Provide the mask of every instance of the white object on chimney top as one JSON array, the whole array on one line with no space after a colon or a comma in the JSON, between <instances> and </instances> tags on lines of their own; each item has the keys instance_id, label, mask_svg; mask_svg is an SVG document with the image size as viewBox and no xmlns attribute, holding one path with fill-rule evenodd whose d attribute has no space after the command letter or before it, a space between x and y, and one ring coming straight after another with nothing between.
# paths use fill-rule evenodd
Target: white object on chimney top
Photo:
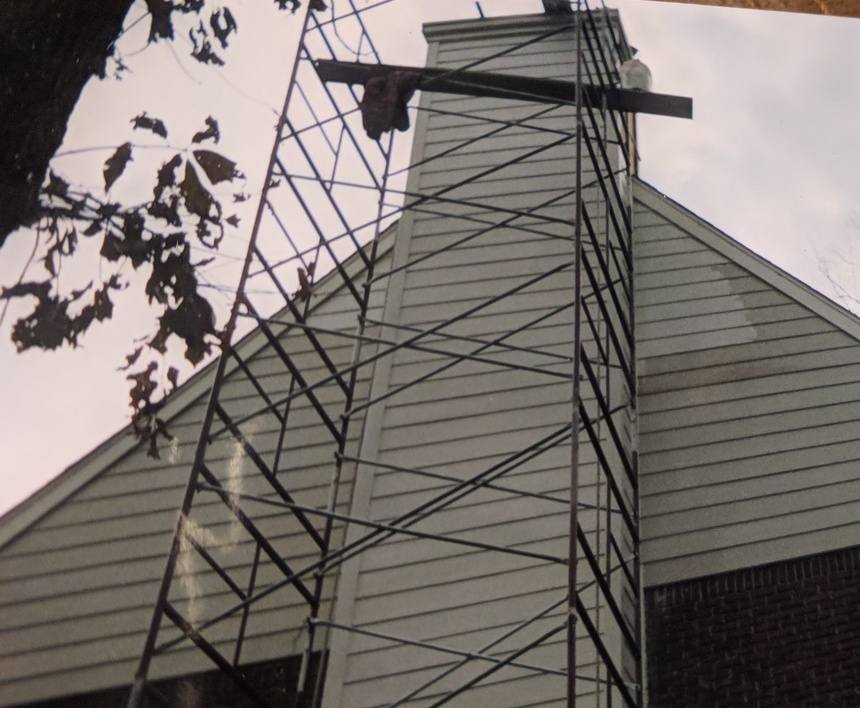
<instances>
[{"instance_id":1,"label":"white object on chimney top","mask_svg":"<svg viewBox=\"0 0 860 708\"><path fill-rule=\"evenodd\" d=\"M651 72L645 64L637 59L633 58L626 61L620 66L620 88L648 92L651 90L652 80Z\"/></svg>"}]
</instances>

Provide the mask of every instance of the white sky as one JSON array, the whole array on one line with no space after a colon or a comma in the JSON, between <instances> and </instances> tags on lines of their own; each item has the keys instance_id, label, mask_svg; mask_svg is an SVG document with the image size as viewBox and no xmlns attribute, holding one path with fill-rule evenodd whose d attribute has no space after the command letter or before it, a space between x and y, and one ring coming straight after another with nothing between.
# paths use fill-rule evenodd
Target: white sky
<instances>
[{"instance_id":1,"label":"white sky","mask_svg":"<svg viewBox=\"0 0 860 708\"><path fill-rule=\"evenodd\" d=\"M620 8L627 36L654 73L654 91L694 97L694 121L646 117L640 119L641 176L660 190L800 279L832 296L821 264L840 265L860 235L860 142L855 137L860 109L860 20L682 5L642 0L614 0L607 5ZM286 13L258 13L266 0L233 0L228 4L239 18L240 30L230 48L227 69L219 73L189 60L184 35L173 50L165 42L136 54L144 46L146 21L128 32L121 49L133 73L120 81L92 82L73 118L63 150L102 147L91 152L57 158L56 168L83 184L101 184L101 166L114 147L128 140L154 147L135 151L135 159L111 195L116 198L149 192L154 168L184 146L210 113L219 118L224 138L218 148L238 161L248 175L246 191L258 190L286 80L291 35L297 22ZM0 336L0 513L9 509L127 423L127 381L116 370L131 347L131 338L152 332L146 306L124 302L115 320L90 332L76 351L16 353L7 335L15 312L10 311ZM415 50L411 62L398 55L397 62L421 64L425 49L415 14L440 19L478 16L475 4L467 0L401 0L392 4L394 36ZM33 245L32 235L14 234L0 253L0 283L14 282ZM143 109L167 122L173 152L146 133L131 133L129 120ZM539 0L481 0L485 15L540 11ZM253 213L241 211L242 229L221 246L226 255L240 256ZM68 283L90 280L92 273L63 273ZM853 289L854 270L840 267L842 283ZM226 309L230 296L214 292L213 298ZM139 1L130 18L141 17L143 4ZM219 274L232 272L229 257Z\"/></svg>"}]
</instances>

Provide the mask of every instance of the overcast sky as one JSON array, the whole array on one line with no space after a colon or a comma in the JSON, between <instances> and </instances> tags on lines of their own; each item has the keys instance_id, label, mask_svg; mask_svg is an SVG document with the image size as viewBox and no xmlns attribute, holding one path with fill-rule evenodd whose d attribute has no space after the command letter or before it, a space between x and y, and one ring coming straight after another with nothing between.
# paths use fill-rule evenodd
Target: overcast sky
<instances>
[{"instance_id":1,"label":"overcast sky","mask_svg":"<svg viewBox=\"0 0 860 708\"><path fill-rule=\"evenodd\" d=\"M860 236L860 141L856 138L860 104L860 20L683 5L645 0L615 0L607 5L619 8L628 38L654 73L654 91L693 96L695 119L640 118L641 177L769 260L832 297L823 268L838 269L842 284L853 289L856 272L839 264L852 257L852 245ZM124 36L122 51L133 72L121 81L93 82L74 116L63 151L102 148L58 157L55 166L81 183L100 184L101 165L114 147L130 139L152 147L135 152L134 166L143 177L125 176L117 196L147 187L152 168L173 155L156 141L129 132L129 120L143 109L166 120L172 147L185 145L210 113L221 118L224 137L220 149L241 161L248 175L246 191L258 190L277 109L282 99L290 42L296 23L283 12L254 17L260 0L233 0L240 27L224 72L195 65L182 42L143 49L146 23L142 22ZM119 320L89 333L77 351L17 354L7 337L12 313L4 324L0 349L0 514L22 500L128 422L127 384L116 370L130 348L130 338L149 332L146 307L124 303ZM421 64L424 52L417 15L439 19L478 16L475 3L463 0L429 3L424 0L398 0L386 12L398 12L398 36L416 48L412 63ZM15 280L33 245L32 236L17 234L0 253L0 283ZM481 0L484 14L540 11L539 0ZM226 255L240 256L246 232L240 231L223 245ZM225 308L230 296L216 291L212 296ZM132 12L132 21L144 14L142 1ZM91 273L69 274L65 278L89 278Z\"/></svg>"}]
</instances>

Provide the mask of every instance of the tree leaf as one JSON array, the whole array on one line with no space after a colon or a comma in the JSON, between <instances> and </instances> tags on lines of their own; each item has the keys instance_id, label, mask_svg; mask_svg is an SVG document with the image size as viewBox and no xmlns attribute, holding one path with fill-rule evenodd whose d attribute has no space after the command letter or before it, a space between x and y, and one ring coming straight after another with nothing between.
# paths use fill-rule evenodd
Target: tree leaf
<instances>
[{"instance_id":1,"label":"tree leaf","mask_svg":"<svg viewBox=\"0 0 860 708\"><path fill-rule=\"evenodd\" d=\"M216 66L224 66L224 61L211 49L211 43L207 40L202 42L200 47L191 52L191 56L203 64L210 64Z\"/></svg>"},{"instance_id":2,"label":"tree leaf","mask_svg":"<svg viewBox=\"0 0 860 708\"><path fill-rule=\"evenodd\" d=\"M176 367L171 366L168 370L166 376L168 380L172 385L171 391L175 390L178 386L178 376L179 372Z\"/></svg>"},{"instance_id":3,"label":"tree leaf","mask_svg":"<svg viewBox=\"0 0 860 708\"><path fill-rule=\"evenodd\" d=\"M159 459L158 437L162 437L169 441L175 438L170 433L164 420L157 416L164 401L154 401L153 396L159 387L153 377L158 367L155 361L150 361L146 369L128 374L126 378L134 383L129 392L132 415L131 420L134 432L138 439L148 443L147 456ZM130 364L138 358L140 348L132 356L126 357ZM174 382L177 375L170 372L175 368L171 367L167 374L168 379Z\"/></svg>"},{"instance_id":4,"label":"tree leaf","mask_svg":"<svg viewBox=\"0 0 860 708\"><path fill-rule=\"evenodd\" d=\"M68 303L74 302L82 297L92 286L92 280L84 288L77 290L73 290L71 294L68 299Z\"/></svg>"},{"instance_id":5,"label":"tree leaf","mask_svg":"<svg viewBox=\"0 0 860 708\"><path fill-rule=\"evenodd\" d=\"M79 299L90 290L92 283L81 289L72 292L69 297L63 298L50 294L50 283L23 283L3 291L2 297L33 295L39 300L30 315L18 320L13 327L12 339L19 351L35 347L47 350L55 349L66 343L76 348L78 335L86 331L95 320L101 321L110 317L112 313L112 303L108 295L109 289L117 289L121 288L117 276L112 276L110 280L94 293L93 302L83 307L78 315L70 315L68 311L70 305Z\"/></svg>"},{"instance_id":6,"label":"tree leaf","mask_svg":"<svg viewBox=\"0 0 860 708\"><path fill-rule=\"evenodd\" d=\"M67 193L69 185L66 181L59 177L51 170L48 177L48 184L45 188L45 193L51 196L65 196Z\"/></svg>"},{"instance_id":7,"label":"tree leaf","mask_svg":"<svg viewBox=\"0 0 860 708\"><path fill-rule=\"evenodd\" d=\"M180 154L176 154L170 161L162 164L157 173L157 183L153 190L154 199L159 200L166 188L176 185L176 169L180 166L182 159Z\"/></svg>"},{"instance_id":8,"label":"tree leaf","mask_svg":"<svg viewBox=\"0 0 860 708\"><path fill-rule=\"evenodd\" d=\"M207 300L198 294L193 296L184 298L177 308L168 308L159 319L159 329L154 339L150 342L150 346L160 352L166 352L166 343L170 335L177 335L186 343L185 357L193 364L199 363L211 350L211 344L207 341L206 336L214 333L214 312Z\"/></svg>"},{"instance_id":9,"label":"tree leaf","mask_svg":"<svg viewBox=\"0 0 860 708\"><path fill-rule=\"evenodd\" d=\"M107 260L113 262L117 261L122 257L130 258L134 269L138 268L144 263L152 259L154 254L160 247L159 237L154 237L147 241L143 239L144 218L139 212L135 211L124 216L122 229L115 232L107 231L99 254Z\"/></svg>"},{"instance_id":10,"label":"tree leaf","mask_svg":"<svg viewBox=\"0 0 860 708\"><path fill-rule=\"evenodd\" d=\"M58 273L58 264L63 256L71 256L75 252L77 244L77 232L75 228L71 226L62 237L56 236L56 240L48 249L42 261L46 270L50 273L52 277L56 277Z\"/></svg>"},{"instance_id":11,"label":"tree leaf","mask_svg":"<svg viewBox=\"0 0 860 708\"><path fill-rule=\"evenodd\" d=\"M174 35L171 14L174 9L173 4L168 0L146 0L146 4L151 17L151 24L148 42L156 42L159 38L172 39Z\"/></svg>"},{"instance_id":12,"label":"tree leaf","mask_svg":"<svg viewBox=\"0 0 860 708\"><path fill-rule=\"evenodd\" d=\"M143 231L145 223L144 218L137 210L127 214L123 221L123 253L131 259L134 269L139 268L142 264L150 259L152 250L157 241L146 242L143 238Z\"/></svg>"},{"instance_id":13,"label":"tree leaf","mask_svg":"<svg viewBox=\"0 0 860 708\"><path fill-rule=\"evenodd\" d=\"M14 297L32 296L36 297L40 300L46 299L49 295L50 291L50 283L46 282L41 282L29 281L20 283L10 287L4 287L0 294L0 298L5 299L10 299Z\"/></svg>"},{"instance_id":14,"label":"tree leaf","mask_svg":"<svg viewBox=\"0 0 860 708\"><path fill-rule=\"evenodd\" d=\"M152 406L151 396L156 391L157 387L156 383L152 380L152 375L158 367L155 361L150 361L145 370L128 374L126 379L133 382L133 386L130 392L130 405L136 411L140 412Z\"/></svg>"},{"instance_id":15,"label":"tree leaf","mask_svg":"<svg viewBox=\"0 0 860 708\"><path fill-rule=\"evenodd\" d=\"M193 136L192 141L194 143L199 143L207 139L213 139L216 144L220 141L220 132L218 123L211 115L204 120L207 126L205 130L198 132Z\"/></svg>"},{"instance_id":16,"label":"tree leaf","mask_svg":"<svg viewBox=\"0 0 860 708\"><path fill-rule=\"evenodd\" d=\"M210 17L210 24L213 33L223 48L228 47L228 39L230 34L238 30L237 24L229 8L223 8L223 10L218 10L212 13Z\"/></svg>"},{"instance_id":17,"label":"tree leaf","mask_svg":"<svg viewBox=\"0 0 860 708\"><path fill-rule=\"evenodd\" d=\"M149 117L145 111L132 119L133 129L142 129L149 130L155 134L167 139L168 132L164 123L161 119Z\"/></svg>"},{"instance_id":18,"label":"tree leaf","mask_svg":"<svg viewBox=\"0 0 860 708\"><path fill-rule=\"evenodd\" d=\"M155 259L152 264L152 273L146 285L145 291L150 303L154 300L163 305L168 303L171 293L176 301L195 294L197 290L197 282L193 267L190 261L190 248L186 245L180 253L169 253L166 258ZM169 243L167 238L165 244Z\"/></svg>"},{"instance_id":19,"label":"tree leaf","mask_svg":"<svg viewBox=\"0 0 860 708\"><path fill-rule=\"evenodd\" d=\"M224 230L220 223L220 211L209 222L202 219L197 223L196 234L199 240L208 248L213 249L217 249L224 236ZM209 226L210 223L218 225L219 233L215 238L209 239L212 235L212 230ZM216 208L220 209L220 205L216 202Z\"/></svg>"},{"instance_id":20,"label":"tree leaf","mask_svg":"<svg viewBox=\"0 0 860 708\"><path fill-rule=\"evenodd\" d=\"M236 163L217 153L206 150L195 150L193 153L195 158L203 169L212 185L225 181L232 181L233 179L243 177L242 173L236 169Z\"/></svg>"},{"instance_id":21,"label":"tree leaf","mask_svg":"<svg viewBox=\"0 0 860 708\"><path fill-rule=\"evenodd\" d=\"M112 317L113 311L113 303L109 295L110 284L105 284L102 288L94 293L94 297L93 304L84 310L86 311L90 308L96 320L101 322Z\"/></svg>"},{"instance_id":22,"label":"tree leaf","mask_svg":"<svg viewBox=\"0 0 860 708\"><path fill-rule=\"evenodd\" d=\"M164 251L175 249L181 246L185 247L186 243L185 232L175 232L164 236L163 245L163 249Z\"/></svg>"},{"instance_id":23,"label":"tree leaf","mask_svg":"<svg viewBox=\"0 0 860 708\"><path fill-rule=\"evenodd\" d=\"M240 218L235 214L233 214L225 219L226 222L235 228L238 228L240 222Z\"/></svg>"},{"instance_id":24,"label":"tree leaf","mask_svg":"<svg viewBox=\"0 0 860 708\"><path fill-rule=\"evenodd\" d=\"M62 239L58 242L58 246L62 255L68 256L73 255L76 249L78 240L76 228L72 227L67 230Z\"/></svg>"},{"instance_id":25,"label":"tree leaf","mask_svg":"<svg viewBox=\"0 0 860 708\"><path fill-rule=\"evenodd\" d=\"M56 249L55 247L51 247L47 252L43 260L44 265L45 269L49 272L52 277L56 277L57 273L55 261Z\"/></svg>"},{"instance_id":26,"label":"tree leaf","mask_svg":"<svg viewBox=\"0 0 860 708\"><path fill-rule=\"evenodd\" d=\"M184 13L199 12L203 8L205 0L183 0L175 6L177 10Z\"/></svg>"},{"instance_id":27,"label":"tree leaf","mask_svg":"<svg viewBox=\"0 0 860 708\"><path fill-rule=\"evenodd\" d=\"M122 367L118 367L116 371L125 371L135 364L143 350L143 347L138 347L130 354L126 356L126 365Z\"/></svg>"},{"instance_id":28,"label":"tree leaf","mask_svg":"<svg viewBox=\"0 0 860 708\"><path fill-rule=\"evenodd\" d=\"M214 204L216 203L209 191L205 189L199 179L197 173L188 161L185 170L185 178L179 185L180 191L185 201L185 205L189 212L198 216L202 220L209 219Z\"/></svg>"},{"instance_id":29,"label":"tree leaf","mask_svg":"<svg viewBox=\"0 0 860 708\"><path fill-rule=\"evenodd\" d=\"M100 255L108 261L115 262L119 260L123 255L123 251L122 240L117 236L109 232L108 231L105 235L102 246L100 250Z\"/></svg>"},{"instance_id":30,"label":"tree leaf","mask_svg":"<svg viewBox=\"0 0 860 708\"><path fill-rule=\"evenodd\" d=\"M162 219L172 226L181 227L182 223L178 208L179 204L179 200L177 195L173 194L167 200L155 201L150 204L147 210L149 214L156 218Z\"/></svg>"},{"instance_id":31,"label":"tree leaf","mask_svg":"<svg viewBox=\"0 0 860 708\"><path fill-rule=\"evenodd\" d=\"M275 0L280 10L288 9L288 7L293 15L301 6L300 0Z\"/></svg>"},{"instance_id":32,"label":"tree leaf","mask_svg":"<svg viewBox=\"0 0 860 708\"><path fill-rule=\"evenodd\" d=\"M12 340L19 352L34 347L50 350L60 347L67 338L70 332L70 319L67 313L69 302L46 293L44 297L40 297L39 301L29 316L20 319L14 324L12 332Z\"/></svg>"},{"instance_id":33,"label":"tree leaf","mask_svg":"<svg viewBox=\"0 0 860 708\"><path fill-rule=\"evenodd\" d=\"M112 78L121 81L123 77L123 73L129 71L128 66L122 61L122 57L116 47L114 46L107 58L113 62ZM107 62L104 69L100 72L99 76L103 79L107 77Z\"/></svg>"},{"instance_id":34,"label":"tree leaf","mask_svg":"<svg viewBox=\"0 0 860 708\"><path fill-rule=\"evenodd\" d=\"M131 152L132 148L130 142L127 142L118 147L114 154L106 160L103 170L103 174L105 182L105 192L109 191L111 187L121 175L131 158Z\"/></svg>"},{"instance_id":35,"label":"tree leaf","mask_svg":"<svg viewBox=\"0 0 860 708\"><path fill-rule=\"evenodd\" d=\"M154 200L146 209L152 216L162 219L171 225L181 227L182 223L178 208L179 204L178 196L173 192L166 200L163 193L168 189L176 185L176 169L182 164L182 158L180 154L176 154L171 160L163 164L157 174L157 181L153 190Z\"/></svg>"},{"instance_id":36,"label":"tree leaf","mask_svg":"<svg viewBox=\"0 0 860 708\"><path fill-rule=\"evenodd\" d=\"M211 44L208 38L208 33L201 21L198 28L189 31L189 35L194 47L191 56L205 64L220 65L224 64L223 60L212 50Z\"/></svg>"}]
</instances>

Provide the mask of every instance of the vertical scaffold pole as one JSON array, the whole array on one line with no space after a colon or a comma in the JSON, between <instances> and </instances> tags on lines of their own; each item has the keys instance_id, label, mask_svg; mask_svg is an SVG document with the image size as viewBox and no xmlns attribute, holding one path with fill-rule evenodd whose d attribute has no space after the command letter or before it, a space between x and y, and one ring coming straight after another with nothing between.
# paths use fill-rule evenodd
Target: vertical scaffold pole
<instances>
[{"instance_id":1,"label":"vertical scaffold pole","mask_svg":"<svg viewBox=\"0 0 860 708\"><path fill-rule=\"evenodd\" d=\"M582 54L581 50L582 16L581 0L577 0L575 27L576 79L575 101L576 105L575 197L574 260L574 316L571 415L571 449L568 557L567 663L568 707L574 708L576 703L576 688L577 580L579 483L579 455L581 346L582 270L582 116Z\"/></svg>"}]
</instances>

